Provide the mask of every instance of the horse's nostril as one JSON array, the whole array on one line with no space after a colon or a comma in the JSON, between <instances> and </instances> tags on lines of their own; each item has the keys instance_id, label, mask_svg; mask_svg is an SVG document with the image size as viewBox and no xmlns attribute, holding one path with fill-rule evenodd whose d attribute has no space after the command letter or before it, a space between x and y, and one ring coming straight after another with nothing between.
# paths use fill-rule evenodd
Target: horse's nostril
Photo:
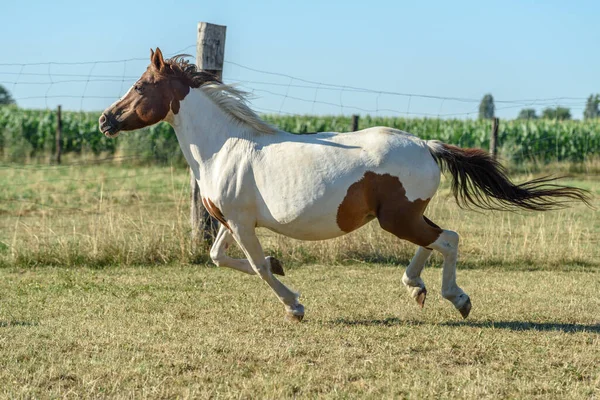
<instances>
[{"instance_id":1,"label":"horse's nostril","mask_svg":"<svg viewBox=\"0 0 600 400\"><path fill-rule=\"evenodd\" d=\"M99 117L99 122L100 124L104 124L105 123L107 119L105 115L106 114L102 114L100 118Z\"/></svg>"}]
</instances>

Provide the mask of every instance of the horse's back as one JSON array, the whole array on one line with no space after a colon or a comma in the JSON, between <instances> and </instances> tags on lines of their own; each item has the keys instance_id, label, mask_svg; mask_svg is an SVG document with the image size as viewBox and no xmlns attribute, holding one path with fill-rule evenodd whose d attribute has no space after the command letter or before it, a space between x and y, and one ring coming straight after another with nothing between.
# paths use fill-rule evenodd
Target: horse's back
<instances>
[{"instance_id":1,"label":"horse's back","mask_svg":"<svg viewBox=\"0 0 600 400\"><path fill-rule=\"evenodd\" d=\"M302 135L285 134L269 143L271 153L290 162L296 161L301 162L303 166L313 166L319 169L332 163L331 173L339 169L346 170L356 167L361 168L385 168L387 164L394 164L398 166L433 160L425 142L416 136L400 130L386 127L372 127L360 131L340 133L334 132L326 132Z\"/></svg>"}]
</instances>

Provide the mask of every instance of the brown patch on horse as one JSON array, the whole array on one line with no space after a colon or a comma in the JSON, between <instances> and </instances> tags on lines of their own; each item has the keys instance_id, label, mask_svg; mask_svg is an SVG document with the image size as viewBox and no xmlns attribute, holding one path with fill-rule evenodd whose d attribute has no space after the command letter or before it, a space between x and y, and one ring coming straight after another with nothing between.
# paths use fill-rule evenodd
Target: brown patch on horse
<instances>
[{"instance_id":1,"label":"brown patch on horse","mask_svg":"<svg viewBox=\"0 0 600 400\"><path fill-rule=\"evenodd\" d=\"M216 219L228 229L231 231L231 229L228 224L222 212L221 211L210 199L206 198L202 198L202 202L204 206L208 212L212 217Z\"/></svg>"},{"instance_id":2,"label":"brown patch on horse","mask_svg":"<svg viewBox=\"0 0 600 400\"><path fill-rule=\"evenodd\" d=\"M409 201L404 188L398 177L387 174L377 174L368 170L361 179L350 186L344 199L338 208L337 217L337 224L343 232L350 232L362 226L374 218L377 217L382 228L398 237L412 242L421 246L427 246L434 242L442 232L440 228L424 217L423 213L429 203L429 199Z\"/></svg>"},{"instance_id":3,"label":"brown patch on horse","mask_svg":"<svg viewBox=\"0 0 600 400\"><path fill-rule=\"evenodd\" d=\"M429 225L434 228L441 229L440 227L425 216L423 216L424 221ZM429 250L431 250L433 249L429 247L425 247Z\"/></svg>"},{"instance_id":4,"label":"brown patch on horse","mask_svg":"<svg viewBox=\"0 0 600 400\"><path fill-rule=\"evenodd\" d=\"M441 229L438 225L434 223L426 217L424 215L423 218L424 219L426 223L435 228L439 228Z\"/></svg>"}]
</instances>

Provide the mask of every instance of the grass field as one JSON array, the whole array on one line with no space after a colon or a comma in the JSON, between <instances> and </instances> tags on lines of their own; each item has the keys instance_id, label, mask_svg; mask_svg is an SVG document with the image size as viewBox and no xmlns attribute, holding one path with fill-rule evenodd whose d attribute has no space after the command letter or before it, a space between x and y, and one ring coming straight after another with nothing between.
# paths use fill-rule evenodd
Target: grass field
<instances>
[{"instance_id":1,"label":"grass field","mask_svg":"<svg viewBox=\"0 0 600 400\"><path fill-rule=\"evenodd\" d=\"M85 268L0 269L0 394L6 398L96 398L100 397L199 398L289 398L293 397L360 398L402 397L421 398L594 398L600 395L600 278L598 271L578 272L475 270L459 271L459 281L470 294L475 306L468 320L463 321L453 307L439 295L440 269L429 269L423 274L431 293L426 308L420 311L401 285L401 268L373 264L360 266L314 266L292 269L284 281L302 290L307 316L302 324L285 323L281 307L267 287L256 279L233 271L195 266L127 267L96 270Z\"/></svg>"},{"instance_id":2,"label":"grass field","mask_svg":"<svg viewBox=\"0 0 600 400\"><path fill-rule=\"evenodd\" d=\"M399 242L372 224L342 239L306 244L261 231L267 252L283 260L287 274L283 282L300 291L307 313L302 325L283 322L283 310L267 286L254 277L208 266L204 252L192 253L189 243L187 170L178 168L109 166L101 164L49 167L3 165L0 185L0 396L11 398L96 398L100 397L199 398L366 398L598 398L600 394L600 219L597 211L578 205L566 210L541 214L478 213L459 210L444 185L426 213L436 223L458 231L462 238L457 280L473 300L473 311L466 321L440 295L440 257L433 257L423 275L430 291L426 307L420 311L401 284L402 272L415 247ZM600 177L581 174L566 182L592 190L594 206L600 207Z\"/></svg>"}]
</instances>

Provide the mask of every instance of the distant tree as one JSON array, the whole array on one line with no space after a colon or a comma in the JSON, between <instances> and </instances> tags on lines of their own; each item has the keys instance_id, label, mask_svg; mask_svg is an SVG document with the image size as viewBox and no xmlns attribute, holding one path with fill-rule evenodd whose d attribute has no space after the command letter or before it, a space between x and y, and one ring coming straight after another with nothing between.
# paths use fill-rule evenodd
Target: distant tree
<instances>
[{"instance_id":1,"label":"distant tree","mask_svg":"<svg viewBox=\"0 0 600 400\"><path fill-rule=\"evenodd\" d=\"M587 100L586 105L584 112L584 119L594 119L600 117L600 94L590 95Z\"/></svg>"},{"instance_id":2,"label":"distant tree","mask_svg":"<svg viewBox=\"0 0 600 400\"><path fill-rule=\"evenodd\" d=\"M495 108L493 96L490 94L486 94L482 99L479 106L479 119L493 119L495 115Z\"/></svg>"},{"instance_id":3,"label":"distant tree","mask_svg":"<svg viewBox=\"0 0 600 400\"><path fill-rule=\"evenodd\" d=\"M0 87L0 106L3 105L7 105L14 104L15 102L13 98L11 96L7 89L5 89L1 84Z\"/></svg>"},{"instance_id":4,"label":"distant tree","mask_svg":"<svg viewBox=\"0 0 600 400\"><path fill-rule=\"evenodd\" d=\"M544 109L542 114L542 118L548 119L569 120L571 119L571 116L570 109L563 107L559 107L553 108L549 107L545 109Z\"/></svg>"},{"instance_id":5,"label":"distant tree","mask_svg":"<svg viewBox=\"0 0 600 400\"><path fill-rule=\"evenodd\" d=\"M538 117L535 109L527 108L521 110L517 118L518 119L537 119Z\"/></svg>"}]
</instances>

